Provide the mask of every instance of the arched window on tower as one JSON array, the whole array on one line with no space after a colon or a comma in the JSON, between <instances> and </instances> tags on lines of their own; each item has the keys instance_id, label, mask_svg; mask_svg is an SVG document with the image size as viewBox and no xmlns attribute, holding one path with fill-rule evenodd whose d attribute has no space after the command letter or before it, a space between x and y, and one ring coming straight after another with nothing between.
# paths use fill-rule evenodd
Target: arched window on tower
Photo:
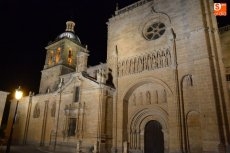
<instances>
[{"instance_id":1,"label":"arched window on tower","mask_svg":"<svg viewBox=\"0 0 230 153\"><path fill-rule=\"evenodd\" d=\"M61 52L61 48L59 46L56 53L56 62L57 64L60 60L60 59L61 55L60 57Z\"/></svg>"},{"instance_id":2,"label":"arched window on tower","mask_svg":"<svg viewBox=\"0 0 230 153\"><path fill-rule=\"evenodd\" d=\"M48 56L49 56L48 62L48 66L49 65L53 64L54 58L54 52L52 51L51 50Z\"/></svg>"},{"instance_id":3,"label":"arched window on tower","mask_svg":"<svg viewBox=\"0 0 230 153\"><path fill-rule=\"evenodd\" d=\"M67 60L69 65L73 64L72 63L72 50L70 48L68 54L68 59Z\"/></svg>"}]
</instances>

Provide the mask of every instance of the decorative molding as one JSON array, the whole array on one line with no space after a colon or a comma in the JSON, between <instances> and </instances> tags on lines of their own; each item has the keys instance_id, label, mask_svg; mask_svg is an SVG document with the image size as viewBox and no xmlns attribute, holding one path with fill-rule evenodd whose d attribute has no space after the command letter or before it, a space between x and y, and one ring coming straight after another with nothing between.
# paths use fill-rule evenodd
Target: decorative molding
<instances>
[{"instance_id":1,"label":"decorative molding","mask_svg":"<svg viewBox=\"0 0 230 153\"><path fill-rule=\"evenodd\" d=\"M119 77L128 75L142 72L147 70L148 71L166 67L169 67L171 64L172 63L170 50L168 49L164 49L166 50L161 50L155 51L151 53L146 54L136 57L134 57L118 61L118 75Z\"/></svg>"},{"instance_id":2,"label":"decorative molding","mask_svg":"<svg viewBox=\"0 0 230 153\"><path fill-rule=\"evenodd\" d=\"M129 105L130 107L137 106L137 107L141 105L153 105L158 104L167 103L167 93L165 89L157 89L153 88L152 90L148 90L141 92L134 92L131 97L129 101Z\"/></svg>"},{"instance_id":3,"label":"decorative molding","mask_svg":"<svg viewBox=\"0 0 230 153\"><path fill-rule=\"evenodd\" d=\"M134 9L147 3L147 2L154 1L152 0L142 0L140 1L139 1L133 4L119 10L115 11L115 15L119 15L125 13Z\"/></svg>"},{"instance_id":4,"label":"decorative molding","mask_svg":"<svg viewBox=\"0 0 230 153\"><path fill-rule=\"evenodd\" d=\"M141 148L141 146L140 146L143 136L144 128L147 123L152 120L158 121L161 125L162 127L162 131L164 131L165 138L168 132L168 113L163 109L159 107L154 107L150 108L146 108L134 113L130 119L127 127L128 127L129 138L130 148L136 150ZM166 144L166 148L168 148L168 144Z\"/></svg>"}]
</instances>

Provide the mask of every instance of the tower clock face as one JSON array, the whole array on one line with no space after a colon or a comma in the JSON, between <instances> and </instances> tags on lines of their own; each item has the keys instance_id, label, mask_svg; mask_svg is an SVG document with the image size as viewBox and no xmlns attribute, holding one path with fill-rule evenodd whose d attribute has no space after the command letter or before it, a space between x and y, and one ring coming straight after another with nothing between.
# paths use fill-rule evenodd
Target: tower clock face
<instances>
[{"instance_id":1,"label":"tower clock face","mask_svg":"<svg viewBox=\"0 0 230 153\"><path fill-rule=\"evenodd\" d=\"M143 33L144 37L148 40L155 40L159 38L165 33L166 29L166 28L165 24L164 24L160 22L155 22L151 24L144 29Z\"/></svg>"}]
</instances>

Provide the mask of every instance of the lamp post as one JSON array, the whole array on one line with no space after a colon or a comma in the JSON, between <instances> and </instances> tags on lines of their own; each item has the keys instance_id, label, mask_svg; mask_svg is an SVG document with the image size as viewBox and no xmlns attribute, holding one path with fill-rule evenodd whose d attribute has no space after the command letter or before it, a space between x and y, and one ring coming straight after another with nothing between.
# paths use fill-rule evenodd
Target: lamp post
<instances>
[{"instance_id":1,"label":"lamp post","mask_svg":"<svg viewBox=\"0 0 230 153\"><path fill-rule=\"evenodd\" d=\"M19 100L22 98L23 94L22 90L20 89L20 85L18 89L16 89L15 94L15 98L17 101L15 110L13 120L13 122L11 126L10 134L7 144L6 153L10 153L10 149L12 138L13 131L16 118L17 111L18 107Z\"/></svg>"}]
</instances>

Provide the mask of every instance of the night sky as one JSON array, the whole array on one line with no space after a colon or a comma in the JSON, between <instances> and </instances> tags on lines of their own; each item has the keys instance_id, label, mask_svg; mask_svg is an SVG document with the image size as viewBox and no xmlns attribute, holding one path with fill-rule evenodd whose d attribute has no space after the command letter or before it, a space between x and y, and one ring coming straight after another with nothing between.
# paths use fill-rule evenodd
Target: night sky
<instances>
[{"instance_id":1,"label":"night sky","mask_svg":"<svg viewBox=\"0 0 230 153\"><path fill-rule=\"evenodd\" d=\"M116 7L116 3L118 3L120 8L124 7L137 1L138 0L103 0L101 1L87 0L10 0L0 0L0 49L1 55L0 64L1 68L0 75L0 90L3 91L13 92L20 84L27 95L30 90L38 94L41 72L44 65L46 52L45 48L51 40L53 42L58 35L65 31L65 22L68 20L72 20L76 23L75 30L76 35L80 38L82 44L87 45L90 52L88 63L90 65L95 65L101 62L106 62L107 27L106 23L108 20L114 13ZM219 17L219 26L230 24L229 16L225 17Z\"/></svg>"}]
</instances>

